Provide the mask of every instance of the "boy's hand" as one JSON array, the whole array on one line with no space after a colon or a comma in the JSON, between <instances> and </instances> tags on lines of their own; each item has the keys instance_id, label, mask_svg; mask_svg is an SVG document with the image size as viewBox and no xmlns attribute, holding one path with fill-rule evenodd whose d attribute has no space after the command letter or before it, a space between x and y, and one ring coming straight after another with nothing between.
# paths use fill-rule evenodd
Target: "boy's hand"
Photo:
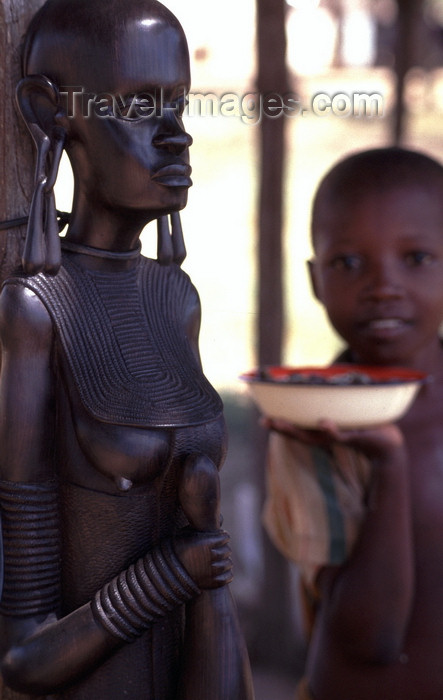
<instances>
[{"instance_id":1,"label":"boy's hand","mask_svg":"<svg viewBox=\"0 0 443 700\"><path fill-rule=\"evenodd\" d=\"M301 428L283 419L263 418L262 425L267 428L288 436L307 444L323 447L328 447L334 442L346 444L362 452L371 460L386 458L393 454L404 450L405 444L403 434L398 426L392 423L366 429L340 429L333 421L324 420L319 423L318 429L312 430Z\"/></svg>"},{"instance_id":2,"label":"boy's hand","mask_svg":"<svg viewBox=\"0 0 443 700\"><path fill-rule=\"evenodd\" d=\"M405 447L405 443L403 433L397 425L393 424L386 424L375 427L347 430L340 429L331 421L322 421L320 425L322 432L326 435L330 436L331 440L348 445L364 453L369 459L373 460L382 459L404 451Z\"/></svg>"},{"instance_id":3,"label":"boy's hand","mask_svg":"<svg viewBox=\"0 0 443 700\"><path fill-rule=\"evenodd\" d=\"M261 417L260 424L266 429L274 431L292 438L308 445L326 447L330 445L333 439L329 433L320 428L317 430L303 428L284 419L265 417Z\"/></svg>"}]
</instances>

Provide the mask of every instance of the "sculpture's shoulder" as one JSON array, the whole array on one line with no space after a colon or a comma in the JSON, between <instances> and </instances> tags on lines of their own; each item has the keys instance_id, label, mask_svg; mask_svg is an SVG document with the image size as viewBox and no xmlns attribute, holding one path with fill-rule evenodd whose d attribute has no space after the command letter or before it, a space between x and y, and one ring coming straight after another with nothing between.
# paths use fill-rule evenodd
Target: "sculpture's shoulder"
<instances>
[{"instance_id":1,"label":"sculpture's shoulder","mask_svg":"<svg viewBox=\"0 0 443 700\"><path fill-rule=\"evenodd\" d=\"M32 348L36 350L36 344L46 344L52 341L53 330L51 318L45 305L38 295L27 285L26 278L16 277L11 277L4 282L0 295L0 334L4 348L21 346L25 347L32 337Z\"/></svg>"}]
</instances>

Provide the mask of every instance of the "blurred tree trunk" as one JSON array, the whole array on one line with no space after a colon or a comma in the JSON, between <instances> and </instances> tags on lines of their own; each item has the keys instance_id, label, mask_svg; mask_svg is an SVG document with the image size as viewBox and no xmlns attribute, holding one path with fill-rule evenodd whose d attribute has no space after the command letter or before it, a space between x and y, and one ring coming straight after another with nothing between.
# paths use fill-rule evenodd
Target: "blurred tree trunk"
<instances>
[{"instance_id":1,"label":"blurred tree trunk","mask_svg":"<svg viewBox=\"0 0 443 700\"><path fill-rule=\"evenodd\" d=\"M283 201L286 146L285 141L286 116L270 117L262 114L259 133L260 173L258 212L259 231L257 359L259 365L278 364L282 361L283 326L284 320L282 238L284 212ZM255 639L251 646L251 656L255 661L276 666L287 666L290 662L294 663L294 647L288 640L292 638L290 606L289 566L265 536L264 543L264 578ZM258 59L257 89L263 100L270 94L284 96L290 90L286 60L286 0L257 0L257 37ZM256 457L257 473L262 475L260 489L263 497L265 489L264 478L265 466L266 434L257 426L257 434L254 438Z\"/></svg>"},{"instance_id":2,"label":"blurred tree trunk","mask_svg":"<svg viewBox=\"0 0 443 700\"><path fill-rule=\"evenodd\" d=\"M342 67L342 62L343 26L344 12L342 0L328 0L327 8L332 14L336 22L337 32L332 63L333 68L338 68Z\"/></svg>"},{"instance_id":3,"label":"blurred tree trunk","mask_svg":"<svg viewBox=\"0 0 443 700\"><path fill-rule=\"evenodd\" d=\"M262 113L260 125L260 165L259 214L259 278L258 356L261 364L278 363L281 359L283 327L282 237L283 219L283 195L285 160L285 116L271 118ZM257 89L263 100L269 94L285 95L289 89L286 61L285 0L257 0L257 30L258 64Z\"/></svg>"},{"instance_id":4,"label":"blurred tree trunk","mask_svg":"<svg viewBox=\"0 0 443 700\"><path fill-rule=\"evenodd\" d=\"M31 18L45 0L0 0L0 93L2 97L0 101L0 221L16 219L27 216L32 194L34 159L31 139L15 104L15 87L21 76L20 54L22 39ZM0 283L18 265L27 225L0 230Z\"/></svg>"},{"instance_id":5,"label":"blurred tree trunk","mask_svg":"<svg viewBox=\"0 0 443 700\"><path fill-rule=\"evenodd\" d=\"M416 64L417 56L418 31L422 23L424 4L424 0L397 0L397 33L395 47L395 71L396 79L395 102L392 131L392 139L395 145L399 145L403 139L406 125L405 90L407 72Z\"/></svg>"}]
</instances>

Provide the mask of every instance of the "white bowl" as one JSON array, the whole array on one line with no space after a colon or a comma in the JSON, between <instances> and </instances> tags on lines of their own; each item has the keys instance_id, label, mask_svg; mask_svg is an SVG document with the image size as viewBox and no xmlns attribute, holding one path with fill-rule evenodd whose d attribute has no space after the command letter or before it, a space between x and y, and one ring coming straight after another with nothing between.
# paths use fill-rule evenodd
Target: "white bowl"
<instances>
[{"instance_id":1,"label":"white bowl","mask_svg":"<svg viewBox=\"0 0 443 700\"><path fill-rule=\"evenodd\" d=\"M332 420L341 428L366 428L399 420L408 410L426 377L423 373L403 368L371 367L352 365L337 365L329 367L268 367L261 371L257 370L243 374L240 378L246 382L254 400L263 414L273 418L282 418L304 428L316 428L322 419ZM346 375L350 379L360 383L341 383ZM363 379L369 383L361 383Z\"/></svg>"}]
</instances>

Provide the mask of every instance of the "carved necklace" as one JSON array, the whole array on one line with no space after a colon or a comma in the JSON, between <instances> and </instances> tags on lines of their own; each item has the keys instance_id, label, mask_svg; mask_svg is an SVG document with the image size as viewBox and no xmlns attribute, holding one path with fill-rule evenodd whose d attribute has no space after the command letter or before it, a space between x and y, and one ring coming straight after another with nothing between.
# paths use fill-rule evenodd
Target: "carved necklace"
<instances>
[{"instance_id":1,"label":"carved necklace","mask_svg":"<svg viewBox=\"0 0 443 700\"><path fill-rule=\"evenodd\" d=\"M66 240L65 238L60 238L62 249L68 251L105 259L115 260L119 260L123 261L136 259L140 255L141 247L141 242L139 241L137 246L134 250L119 252L121 251L111 251L106 249L102 249Z\"/></svg>"},{"instance_id":2,"label":"carved necklace","mask_svg":"<svg viewBox=\"0 0 443 700\"><path fill-rule=\"evenodd\" d=\"M27 278L10 278L6 283L23 285L33 290L44 303L53 320L59 340L84 407L91 415L104 422L143 427L180 427L205 424L222 415L221 399L204 376L188 337L186 323L190 310L198 307L198 295L187 275L176 265L164 265L143 256L138 251L129 251L136 264L117 274L113 271L89 269L79 265L66 254L58 274L52 277L43 273ZM101 254L100 250L75 244L75 252L92 251ZM121 254L112 253L113 259L122 261Z\"/></svg>"}]
</instances>

